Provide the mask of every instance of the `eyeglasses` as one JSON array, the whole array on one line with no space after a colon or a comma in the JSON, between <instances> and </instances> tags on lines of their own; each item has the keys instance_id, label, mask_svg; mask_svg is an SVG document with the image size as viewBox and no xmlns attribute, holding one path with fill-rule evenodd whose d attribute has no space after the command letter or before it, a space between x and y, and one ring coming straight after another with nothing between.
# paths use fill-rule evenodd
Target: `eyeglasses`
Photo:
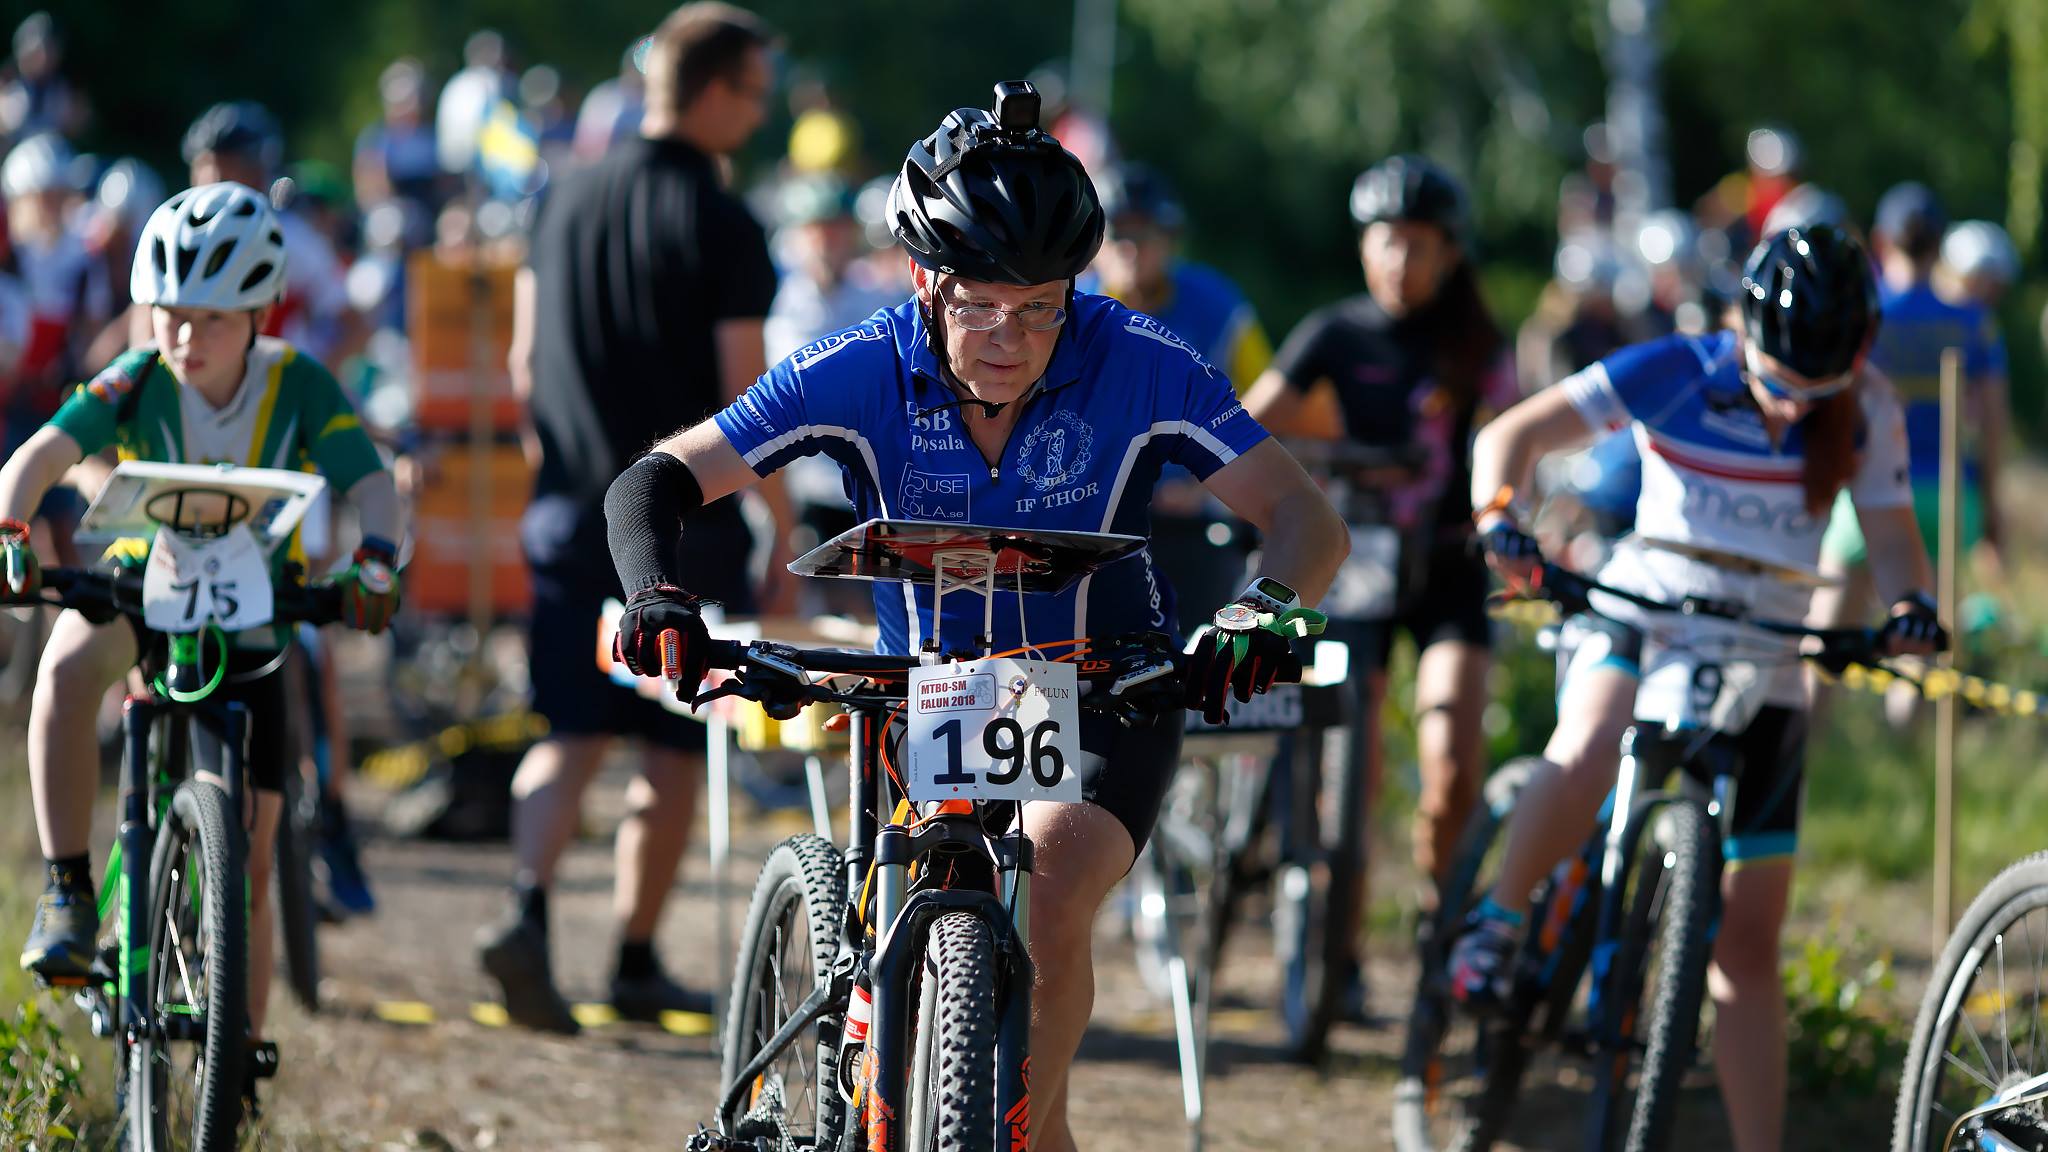
<instances>
[{"instance_id":1,"label":"eyeglasses","mask_svg":"<svg viewBox=\"0 0 2048 1152\"><path fill-rule=\"evenodd\" d=\"M1765 371L1757 350L1752 346L1746 349L1746 372L1768 393L1776 398L1798 402L1815 402L1839 394L1853 385L1856 375L1854 371L1845 372L1829 380L1802 387L1783 380Z\"/></svg>"},{"instance_id":2,"label":"eyeglasses","mask_svg":"<svg viewBox=\"0 0 2048 1152\"><path fill-rule=\"evenodd\" d=\"M1063 307L1039 304L1028 305L1022 308L1006 308L988 305L957 305L946 302L943 307L954 324L966 331L985 332L994 330L1002 324L1006 316L1014 316L1022 326L1031 331L1048 331L1058 328L1064 323L1067 313Z\"/></svg>"}]
</instances>

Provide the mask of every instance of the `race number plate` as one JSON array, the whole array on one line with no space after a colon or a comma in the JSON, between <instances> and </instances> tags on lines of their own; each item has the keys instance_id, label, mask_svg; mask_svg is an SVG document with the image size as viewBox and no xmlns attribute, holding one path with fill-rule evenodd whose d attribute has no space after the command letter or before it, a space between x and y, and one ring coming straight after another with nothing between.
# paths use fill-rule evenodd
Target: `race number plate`
<instances>
[{"instance_id":1,"label":"race number plate","mask_svg":"<svg viewBox=\"0 0 2048 1152\"><path fill-rule=\"evenodd\" d=\"M912 669L908 685L908 793L913 802L963 799L1080 801L1082 797L1076 766L1080 754L1077 670L1069 664L995 658Z\"/></svg>"},{"instance_id":2,"label":"race number plate","mask_svg":"<svg viewBox=\"0 0 2048 1152\"><path fill-rule=\"evenodd\" d=\"M146 625L162 632L192 632L211 622L230 633L271 623L274 607L270 569L266 556L246 525L239 525L215 540L190 540L159 527L145 568L143 593Z\"/></svg>"},{"instance_id":3,"label":"race number plate","mask_svg":"<svg viewBox=\"0 0 2048 1152\"><path fill-rule=\"evenodd\" d=\"M1373 620L1390 618L1394 615L1399 587L1400 536L1397 530L1388 526L1350 525L1352 547L1320 607L1331 617L1349 620Z\"/></svg>"},{"instance_id":4,"label":"race number plate","mask_svg":"<svg viewBox=\"0 0 2048 1152\"><path fill-rule=\"evenodd\" d=\"M1664 646L1653 639L1646 643L1634 709L1637 721L1659 724L1672 731L1706 728L1732 733L1743 732L1764 700L1762 672L1754 661L1718 657L1689 648Z\"/></svg>"}]
</instances>

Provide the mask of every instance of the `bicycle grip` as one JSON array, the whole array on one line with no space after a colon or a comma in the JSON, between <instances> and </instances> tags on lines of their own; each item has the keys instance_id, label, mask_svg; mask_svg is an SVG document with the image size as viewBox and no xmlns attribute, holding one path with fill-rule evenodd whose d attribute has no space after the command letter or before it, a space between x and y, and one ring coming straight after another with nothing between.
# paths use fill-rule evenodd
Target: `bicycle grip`
<instances>
[{"instance_id":1,"label":"bicycle grip","mask_svg":"<svg viewBox=\"0 0 2048 1152\"><path fill-rule=\"evenodd\" d=\"M659 634L658 643L660 651L663 677L672 680L680 678L682 674L682 637L678 629L665 629Z\"/></svg>"}]
</instances>

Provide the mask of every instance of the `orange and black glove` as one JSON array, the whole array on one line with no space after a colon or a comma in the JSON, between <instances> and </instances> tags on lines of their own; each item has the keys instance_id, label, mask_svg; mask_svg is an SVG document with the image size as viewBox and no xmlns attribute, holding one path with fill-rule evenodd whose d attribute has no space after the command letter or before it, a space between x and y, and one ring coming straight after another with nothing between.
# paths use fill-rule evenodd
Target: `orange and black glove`
<instances>
[{"instance_id":1,"label":"orange and black glove","mask_svg":"<svg viewBox=\"0 0 2048 1152\"><path fill-rule=\"evenodd\" d=\"M366 536L354 555L352 566L341 576L342 620L352 628L375 635L384 630L400 606L401 598L400 581L395 564L395 549L389 542L375 536Z\"/></svg>"},{"instance_id":2,"label":"orange and black glove","mask_svg":"<svg viewBox=\"0 0 2048 1152\"><path fill-rule=\"evenodd\" d=\"M30 529L24 522L10 518L0 519L0 601L20 603L35 600L41 588L40 562L30 544Z\"/></svg>"}]
</instances>

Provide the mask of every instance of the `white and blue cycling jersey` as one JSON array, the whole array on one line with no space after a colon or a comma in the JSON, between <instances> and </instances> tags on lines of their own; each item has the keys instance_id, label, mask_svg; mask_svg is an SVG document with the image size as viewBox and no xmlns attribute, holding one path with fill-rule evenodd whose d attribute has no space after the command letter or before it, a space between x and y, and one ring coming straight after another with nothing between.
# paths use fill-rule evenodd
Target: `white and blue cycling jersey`
<instances>
[{"instance_id":1,"label":"white and blue cycling jersey","mask_svg":"<svg viewBox=\"0 0 2048 1152\"><path fill-rule=\"evenodd\" d=\"M956 395L942 382L914 300L801 349L774 367L715 419L727 441L764 477L799 457L823 453L840 465L849 499L862 516L996 526L1148 535L1150 497L1163 465L1176 462L1203 480L1267 437L1239 402L1228 380L1159 322L1102 297L1078 293L1045 375L994 465L985 460L966 432ZM993 613L996 648L1142 630L1175 631L1174 606L1148 552L1101 569L1060 595L998 592ZM883 651L913 653L933 634L931 587L878 582L875 599ZM979 597L949 596L939 637L945 650L966 650L983 627Z\"/></svg>"},{"instance_id":2,"label":"white and blue cycling jersey","mask_svg":"<svg viewBox=\"0 0 2048 1152\"><path fill-rule=\"evenodd\" d=\"M1809 573L1817 571L1821 538L1829 517L1808 510L1802 478L1806 429L1795 423L1775 443L1750 395L1741 370L1739 338L1733 331L1703 336L1677 335L1625 348L1559 383L1578 412L1597 431L1631 431L1641 456L1641 487L1636 506L1636 532L1640 537L1710 550L1777 568ZM1854 504L1863 509L1894 508L1911 504L1906 441L1901 408L1888 382L1867 367L1857 392L1861 402L1856 467L1847 487Z\"/></svg>"}]
</instances>

